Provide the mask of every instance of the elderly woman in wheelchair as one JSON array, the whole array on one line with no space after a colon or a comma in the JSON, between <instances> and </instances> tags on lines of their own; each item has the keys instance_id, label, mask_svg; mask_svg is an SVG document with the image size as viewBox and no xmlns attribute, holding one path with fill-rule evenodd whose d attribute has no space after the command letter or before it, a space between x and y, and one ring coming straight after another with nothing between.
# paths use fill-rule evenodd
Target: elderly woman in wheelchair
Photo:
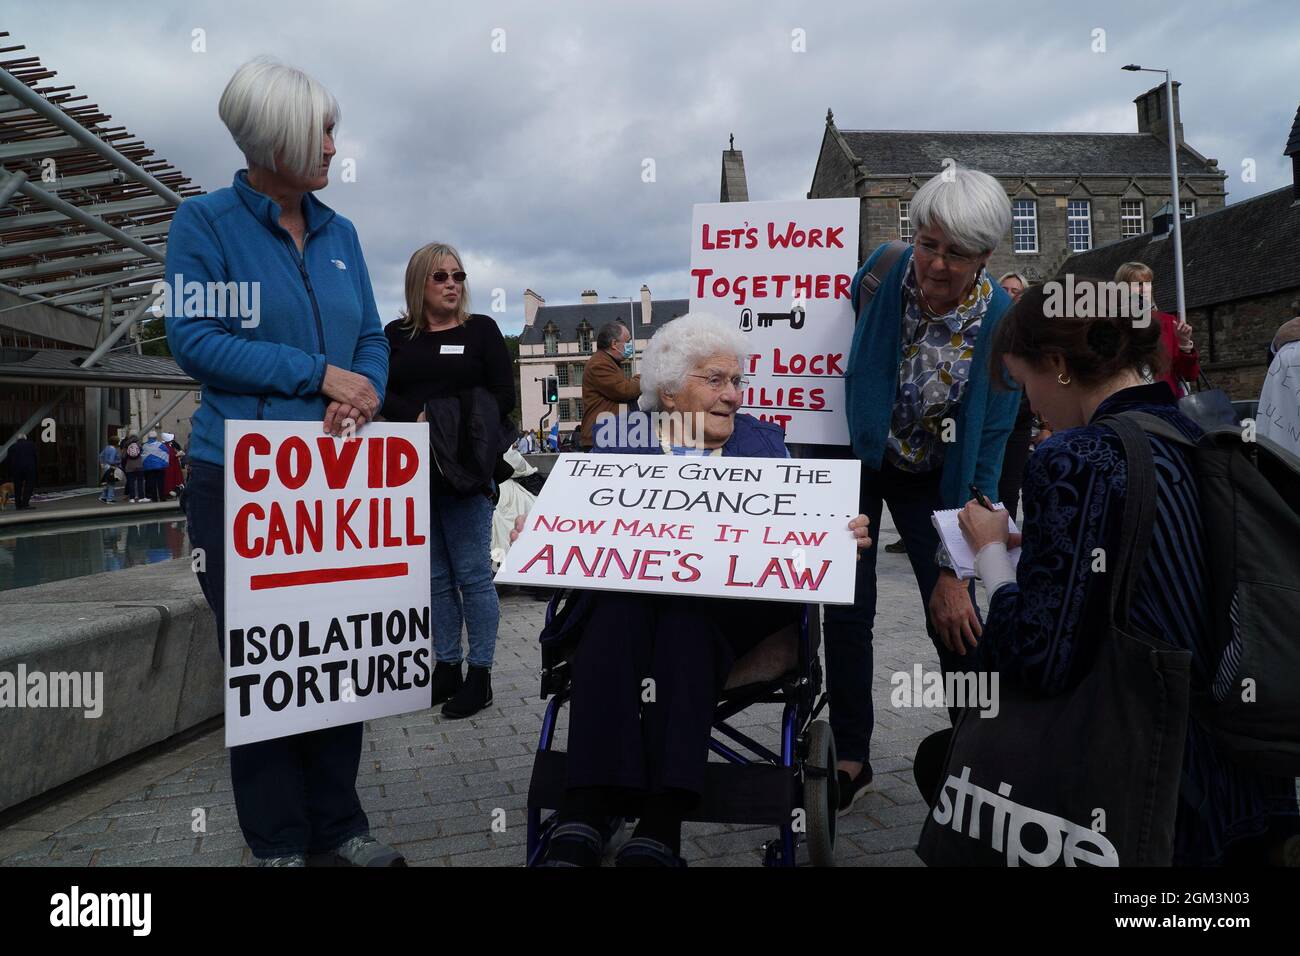
<instances>
[{"instance_id":1,"label":"elderly woman in wheelchair","mask_svg":"<svg viewBox=\"0 0 1300 956\"><path fill-rule=\"evenodd\" d=\"M618 866L684 866L680 853L681 825L703 792L714 709L735 661L778 632L796 635L805 610L800 604L581 590L547 625L542 642L570 642L569 664L572 690L564 788L541 866L596 866L600 863L611 817L637 816L636 830L618 853ZM750 350L745 337L716 318L698 314L681 317L655 334L643 356L641 413L598 424L594 435L596 452L763 457L788 457L781 428L739 412L745 383L741 370ZM870 547L866 517L860 514L849 525L859 548Z\"/></svg>"}]
</instances>

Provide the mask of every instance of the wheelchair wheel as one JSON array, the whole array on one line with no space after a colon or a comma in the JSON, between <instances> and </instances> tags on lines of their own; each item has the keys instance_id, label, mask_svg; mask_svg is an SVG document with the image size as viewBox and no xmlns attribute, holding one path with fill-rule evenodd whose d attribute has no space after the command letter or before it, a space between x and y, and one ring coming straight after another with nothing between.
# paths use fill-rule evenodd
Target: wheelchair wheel
<instances>
[{"instance_id":1,"label":"wheelchair wheel","mask_svg":"<svg viewBox=\"0 0 1300 956\"><path fill-rule=\"evenodd\" d=\"M817 720L810 724L807 737L808 745L803 774L803 795L806 814L807 838L810 860L813 866L834 866L834 847L838 797L835 774L836 754L832 731L827 721Z\"/></svg>"}]
</instances>

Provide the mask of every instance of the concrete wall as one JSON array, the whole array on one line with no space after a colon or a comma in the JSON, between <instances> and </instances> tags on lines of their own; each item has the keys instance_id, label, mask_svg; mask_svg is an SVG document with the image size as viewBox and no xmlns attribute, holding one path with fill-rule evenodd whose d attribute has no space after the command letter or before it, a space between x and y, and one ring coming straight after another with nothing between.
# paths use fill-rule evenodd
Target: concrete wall
<instances>
[{"instance_id":1,"label":"concrete wall","mask_svg":"<svg viewBox=\"0 0 1300 956\"><path fill-rule=\"evenodd\" d=\"M171 561L0 593L0 671L15 675L20 662L30 672L99 672L103 674L102 715L88 719L82 709L0 707L0 811L222 714L222 665L217 648L214 618L200 592L188 559Z\"/></svg>"}]
</instances>

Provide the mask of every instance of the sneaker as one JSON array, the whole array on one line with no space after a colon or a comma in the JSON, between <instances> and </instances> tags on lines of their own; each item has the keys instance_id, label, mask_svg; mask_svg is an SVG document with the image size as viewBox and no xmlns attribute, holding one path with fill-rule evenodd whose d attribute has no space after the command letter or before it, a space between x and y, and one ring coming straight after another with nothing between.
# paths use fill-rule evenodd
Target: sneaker
<instances>
[{"instance_id":1,"label":"sneaker","mask_svg":"<svg viewBox=\"0 0 1300 956\"><path fill-rule=\"evenodd\" d=\"M438 661L435 665L431 681L431 706L436 706L449 700L460 690L464 683L461 662L446 662Z\"/></svg>"},{"instance_id":2,"label":"sneaker","mask_svg":"<svg viewBox=\"0 0 1300 956\"><path fill-rule=\"evenodd\" d=\"M464 684L443 707L440 713L445 717L456 719L470 717L492 704L493 696L490 680L491 669L470 664Z\"/></svg>"},{"instance_id":3,"label":"sneaker","mask_svg":"<svg viewBox=\"0 0 1300 956\"><path fill-rule=\"evenodd\" d=\"M405 859L396 849L379 842L368 833L350 838L327 854L334 859L327 865L342 866L373 867L407 867Z\"/></svg>"},{"instance_id":4,"label":"sneaker","mask_svg":"<svg viewBox=\"0 0 1300 956\"><path fill-rule=\"evenodd\" d=\"M901 554L906 553L906 548L902 538L889 544L885 545L884 550L889 553L896 554Z\"/></svg>"},{"instance_id":5,"label":"sneaker","mask_svg":"<svg viewBox=\"0 0 1300 956\"><path fill-rule=\"evenodd\" d=\"M640 867L663 868L682 868L687 866L686 862L663 843L651 838L634 836L626 842L617 854L615 865L621 868Z\"/></svg>"},{"instance_id":6,"label":"sneaker","mask_svg":"<svg viewBox=\"0 0 1300 956\"><path fill-rule=\"evenodd\" d=\"M570 821L556 826L549 838L546 854L539 866L551 868L570 868L599 867L606 842L603 834L598 828L580 821Z\"/></svg>"},{"instance_id":7,"label":"sneaker","mask_svg":"<svg viewBox=\"0 0 1300 956\"><path fill-rule=\"evenodd\" d=\"M848 812L852 807L866 792L872 780L873 774L869 763L864 763L862 768L856 776L851 778L848 773L842 770L836 770L839 798L838 815L842 815Z\"/></svg>"},{"instance_id":8,"label":"sneaker","mask_svg":"<svg viewBox=\"0 0 1300 956\"><path fill-rule=\"evenodd\" d=\"M306 857L302 854L291 854L287 855L265 858L257 858L256 867L306 867Z\"/></svg>"}]
</instances>

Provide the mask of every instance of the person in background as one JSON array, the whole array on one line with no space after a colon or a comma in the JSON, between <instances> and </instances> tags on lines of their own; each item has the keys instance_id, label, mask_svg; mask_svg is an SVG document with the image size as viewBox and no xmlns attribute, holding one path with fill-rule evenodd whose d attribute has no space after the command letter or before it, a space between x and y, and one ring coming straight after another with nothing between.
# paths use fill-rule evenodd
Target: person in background
<instances>
[{"instance_id":1,"label":"person in background","mask_svg":"<svg viewBox=\"0 0 1300 956\"><path fill-rule=\"evenodd\" d=\"M138 437L134 435L129 435L124 439L122 451L123 468L126 485L126 496L130 503L136 503L145 500L143 461L142 446Z\"/></svg>"},{"instance_id":2,"label":"person in background","mask_svg":"<svg viewBox=\"0 0 1300 956\"><path fill-rule=\"evenodd\" d=\"M999 498L1008 510L1011 520L1015 521L1018 508L1022 475L1032 447L1031 436L1034 418L1027 394L1022 393L1019 409L1005 450L1001 474L998 485ZM1025 276L1016 272L1007 272L997 280L1003 289L1011 298L1013 304L1018 301L1029 285Z\"/></svg>"},{"instance_id":3,"label":"person in background","mask_svg":"<svg viewBox=\"0 0 1300 956\"><path fill-rule=\"evenodd\" d=\"M1272 340L1270 365L1260 393L1256 418L1256 434L1270 439L1291 453L1300 456L1300 318L1294 318L1280 326Z\"/></svg>"},{"instance_id":4,"label":"person in background","mask_svg":"<svg viewBox=\"0 0 1300 956\"><path fill-rule=\"evenodd\" d=\"M111 504L114 500L114 489L117 479L116 474L121 462L121 456L116 444L110 439L99 454L98 461L101 472L101 483L105 489L98 500Z\"/></svg>"},{"instance_id":5,"label":"person in background","mask_svg":"<svg viewBox=\"0 0 1300 956\"><path fill-rule=\"evenodd\" d=\"M888 248L884 245L871 254L851 284L856 323L846 374L846 405L853 455L862 462L859 510L877 527L886 503L905 544L926 615L926 626L944 672L977 670L980 623L974 604L974 583L958 580L931 520L933 511L958 507L968 498L970 483L996 495L1004 450L1020 402L1017 392L993 392L986 358L989 343L1011 300L986 271L989 257L1011 228L1011 202L996 178L958 166L927 181L912 199L914 243L903 251L868 304L859 300L860 282ZM852 606L826 605L824 629L831 722L838 756L837 776L841 811L847 811L871 783L870 742L874 726L872 637L876 607L876 547L861 552Z\"/></svg>"},{"instance_id":6,"label":"person in background","mask_svg":"<svg viewBox=\"0 0 1300 956\"><path fill-rule=\"evenodd\" d=\"M37 475L37 452L35 443L24 433L20 432L8 451L11 479L14 485L14 494L15 508L19 510L28 509L34 491Z\"/></svg>"},{"instance_id":7,"label":"person in background","mask_svg":"<svg viewBox=\"0 0 1300 956\"><path fill-rule=\"evenodd\" d=\"M560 449L559 426L558 421L553 422L548 433L547 440L547 447L552 452L558 452Z\"/></svg>"},{"instance_id":8,"label":"person in background","mask_svg":"<svg viewBox=\"0 0 1300 956\"><path fill-rule=\"evenodd\" d=\"M361 430L379 411L388 368L388 352L362 248L354 226L313 195L328 184L339 106L318 80L286 65L259 57L238 68L221 96L218 113L247 161L229 187L186 199L175 212L168 238L165 274L169 283L256 283L262 289L256 326L225 314L177 314L166 317L167 339L176 362L202 386L201 402L192 419L189 481L184 495L190 542L206 554L206 568L196 575L216 618L219 649L224 657L225 427L227 420L319 422L322 433L339 437L351 424ZM229 748L231 779L240 828L260 867L302 867L308 863L376 867L405 866L403 855L372 837L356 788L365 725L360 720Z\"/></svg>"},{"instance_id":9,"label":"person in background","mask_svg":"<svg viewBox=\"0 0 1300 956\"><path fill-rule=\"evenodd\" d=\"M173 434L163 434L163 445L168 457L168 464L164 473L162 490L164 498L176 497L184 483L183 472L180 461L179 446Z\"/></svg>"},{"instance_id":10,"label":"person in background","mask_svg":"<svg viewBox=\"0 0 1300 956\"><path fill-rule=\"evenodd\" d=\"M417 250L409 260L405 280L406 306L401 319L384 328L392 354L383 415L392 421L424 421L429 399L456 397L478 386L494 395L503 427L508 429L515 398L512 361L500 329L490 316L470 313L467 277L461 255L450 245L434 241ZM430 468L431 609L436 660L432 682L431 705L443 704L442 715L454 719L470 717L492 704L491 669L493 665L500 613L491 560L492 488L460 498ZM462 674L462 628L468 635L468 671Z\"/></svg>"},{"instance_id":11,"label":"person in background","mask_svg":"<svg viewBox=\"0 0 1300 956\"><path fill-rule=\"evenodd\" d=\"M585 365L582 381L582 397L583 411L578 450L589 451L593 446L593 428L600 414L626 415L627 403L635 401L641 395L640 376L626 377L621 362L632 359L634 347L629 330L619 322L608 322L598 330L595 352Z\"/></svg>"},{"instance_id":12,"label":"person in background","mask_svg":"<svg viewBox=\"0 0 1300 956\"><path fill-rule=\"evenodd\" d=\"M1270 341L1267 353L1267 360L1270 365L1275 356L1286 344L1300 340L1300 315L1283 323ZM1293 314L1300 313L1300 297L1290 303Z\"/></svg>"},{"instance_id":13,"label":"person in background","mask_svg":"<svg viewBox=\"0 0 1300 956\"><path fill-rule=\"evenodd\" d=\"M1199 379L1201 372L1198 354L1194 344L1192 327L1175 315L1156 310L1153 286L1149 288L1151 314L1161 325L1161 349L1163 358L1162 367L1164 371L1158 380L1167 383L1176 398L1186 394L1185 383L1194 383ZM1143 283L1153 283L1153 270L1143 262L1130 261L1123 264L1116 270L1115 281L1127 283L1139 289Z\"/></svg>"},{"instance_id":14,"label":"person in background","mask_svg":"<svg viewBox=\"0 0 1300 956\"><path fill-rule=\"evenodd\" d=\"M1108 637L1107 575L1090 557L1119 552L1128 477L1124 447L1118 435L1099 419L1130 411L1155 416L1194 442L1203 434L1160 381L1146 385L1143 370L1162 368L1162 328L1136 326L1122 313L1089 320L1053 315L1040 288L1029 291L999 329L989 358L996 382L1003 366L1058 429L1030 458L1024 481L1025 519L1020 543L1009 536L1006 511L991 511L972 499L958 517L990 597L982 640L985 663L1004 679L1050 697L1076 686L1096 658L1098 643ZM1232 689L1213 686L1221 663L1211 633L1198 481L1189 451L1161 437L1148 434L1156 480L1155 526L1132 598L1129 627L1190 652L1193 684L1220 699ZM1267 848L1269 830L1293 828L1297 815L1295 780L1271 777L1238 767L1197 719L1189 719L1174 836L1174 865L1200 866L1257 859ZM917 763L917 780L933 795L941 770ZM1006 549L1023 544L1018 566L1012 564Z\"/></svg>"},{"instance_id":15,"label":"person in background","mask_svg":"<svg viewBox=\"0 0 1300 956\"><path fill-rule=\"evenodd\" d=\"M164 499L164 480L169 461L168 451L156 431L150 431L142 447L143 473L147 499L156 502Z\"/></svg>"}]
</instances>

